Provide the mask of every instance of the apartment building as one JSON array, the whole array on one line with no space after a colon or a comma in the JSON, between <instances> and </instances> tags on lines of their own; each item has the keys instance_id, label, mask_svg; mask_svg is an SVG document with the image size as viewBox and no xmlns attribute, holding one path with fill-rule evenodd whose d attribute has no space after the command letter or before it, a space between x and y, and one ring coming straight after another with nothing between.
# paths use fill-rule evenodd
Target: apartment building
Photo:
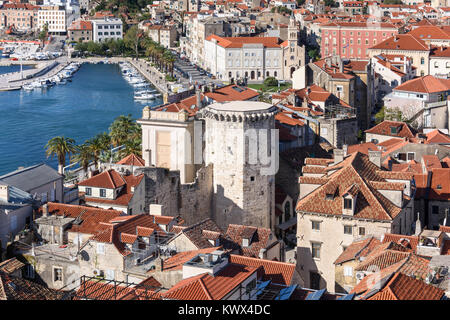
<instances>
[{"instance_id":1,"label":"apartment building","mask_svg":"<svg viewBox=\"0 0 450 320\"><path fill-rule=\"evenodd\" d=\"M66 11L64 6L41 6L38 12L38 27L41 31L45 25L48 25L48 32L52 34L65 35L67 30L67 21L66 23L67 16Z\"/></svg>"},{"instance_id":2,"label":"apartment building","mask_svg":"<svg viewBox=\"0 0 450 320\"><path fill-rule=\"evenodd\" d=\"M314 289L325 288L330 291L335 291L335 276L334 263L340 254L355 240L368 234L379 235L386 233L412 234L414 222L414 187L412 173L383 171L381 167L381 151L370 151L368 156L358 152L347 156L343 150L336 149L333 163L329 159L307 158L303 170L303 176L299 177L300 193L296 208L298 219L297 240L297 268L304 280L306 285Z\"/></svg>"},{"instance_id":3,"label":"apartment building","mask_svg":"<svg viewBox=\"0 0 450 320\"><path fill-rule=\"evenodd\" d=\"M343 58L352 59L367 59L369 56L369 48L399 33L399 28L391 23L351 22L334 22L334 21L321 26L321 56L324 57L331 55L339 55Z\"/></svg>"},{"instance_id":4,"label":"apartment building","mask_svg":"<svg viewBox=\"0 0 450 320\"><path fill-rule=\"evenodd\" d=\"M0 26L6 28L12 26L16 29L22 31L26 31L35 30L38 26L38 13L39 7L37 6L26 3L5 3L0 9Z\"/></svg>"},{"instance_id":5,"label":"apartment building","mask_svg":"<svg viewBox=\"0 0 450 320\"><path fill-rule=\"evenodd\" d=\"M105 41L111 39L123 39L123 23L121 19L109 17L104 17L101 19L91 19L92 25L92 38L94 42L100 42Z\"/></svg>"},{"instance_id":6,"label":"apartment building","mask_svg":"<svg viewBox=\"0 0 450 320\"><path fill-rule=\"evenodd\" d=\"M90 21L79 20L75 21L74 21L68 29L68 37L69 41L82 42L92 41L92 24Z\"/></svg>"}]
</instances>

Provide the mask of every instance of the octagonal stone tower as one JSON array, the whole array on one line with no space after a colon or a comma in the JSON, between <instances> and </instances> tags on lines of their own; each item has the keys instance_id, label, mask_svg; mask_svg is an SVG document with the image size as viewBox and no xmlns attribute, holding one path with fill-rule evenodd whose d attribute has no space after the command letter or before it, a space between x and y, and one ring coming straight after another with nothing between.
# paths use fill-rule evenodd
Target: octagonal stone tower
<instances>
[{"instance_id":1,"label":"octagonal stone tower","mask_svg":"<svg viewBox=\"0 0 450 320\"><path fill-rule=\"evenodd\" d=\"M213 216L217 224L225 231L230 223L260 227L273 228L275 219L275 175L278 169L278 133L275 129L275 114L279 111L276 107L266 103L253 101L234 101L223 103L216 103L209 105L202 109L202 114L205 121L205 151L204 155L205 165L213 163L213 183L214 187L213 210Z\"/></svg>"}]
</instances>

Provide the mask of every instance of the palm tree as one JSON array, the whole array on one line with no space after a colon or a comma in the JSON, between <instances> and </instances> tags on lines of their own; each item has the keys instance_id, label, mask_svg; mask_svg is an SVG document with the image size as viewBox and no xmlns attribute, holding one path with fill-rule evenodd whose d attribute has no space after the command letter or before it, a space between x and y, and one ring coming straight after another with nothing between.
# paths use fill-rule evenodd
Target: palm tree
<instances>
[{"instance_id":1,"label":"palm tree","mask_svg":"<svg viewBox=\"0 0 450 320\"><path fill-rule=\"evenodd\" d=\"M58 136L49 140L45 147L46 151L47 158L51 156L52 158L56 155L58 159L58 172L63 175L63 168L65 165L66 159L66 155L68 155L70 160L70 155L76 153L75 140L71 138L67 138L63 136Z\"/></svg>"},{"instance_id":2,"label":"palm tree","mask_svg":"<svg viewBox=\"0 0 450 320\"><path fill-rule=\"evenodd\" d=\"M84 172L86 173L88 169L89 164L93 159L93 154L92 154L90 146L86 143L75 147L77 148L76 149L76 153L75 153L73 158L72 159L72 163L78 162L81 168L83 168Z\"/></svg>"},{"instance_id":3,"label":"palm tree","mask_svg":"<svg viewBox=\"0 0 450 320\"><path fill-rule=\"evenodd\" d=\"M166 63L170 72L171 77L173 77L173 68L175 60L176 60L174 56L170 50L166 50L163 56L164 60Z\"/></svg>"},{"instance_id":4,"label":"palm tree","mask_svg":"<svg viewBox=\"0 0 450 320\"><path fill-rule=\"evenodd\" d=\"M111 143L115 146L122 145L128 138L129 133L132 132L133 128L137 125L132 119L130 114L127 116L122 115L116 118L109 128L109 135L111 139Z\"/></svg>"},{"instance_id":5,"label":"palm tree","mask_svg":"<svg viewBox=\"0 0 450 320\"><path fill-rule=\"evenodd\" d=\"M141 156L141 149L142 151L141 140L139 139L130 139L124 143L124 148L119 151L120 158L123 158L133 153L139 156Z\"/></svg>"},{"instance_id":6,"label":"palm tree","mask_svg":"<svg viewBox=\"0 0 450 320\"><path fill-rule=\"evenodd\" d=\"M96 168L98 168L99 159L101 155L101 153L108 150L105 146L104 142L102 138L102 134L100 134L86 141L86 143L88 146L88 148L92 155L95 165Z\"/></svg>"}]
</instances>

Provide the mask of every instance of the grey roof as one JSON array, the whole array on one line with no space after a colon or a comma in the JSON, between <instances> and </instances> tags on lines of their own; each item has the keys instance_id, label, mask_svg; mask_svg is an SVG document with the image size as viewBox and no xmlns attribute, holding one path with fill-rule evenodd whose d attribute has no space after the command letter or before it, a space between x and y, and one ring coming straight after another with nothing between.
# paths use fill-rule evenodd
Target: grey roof
<instances>
[{"instance_id":1,"label":"grey roof","mask_svg":"<svg viewBox=\"0 0 450 320\"><path fill-rule=\"evenodd\" d=\"M4 175L0 177L0 183L5 183L18 188L24 191L29 192L34 189L46 184L54 181L58 179L62 179L62 175L59 174L56 170L45 164L41 163L36 165L14 171Z\"/></svg>"},{"instance_id":2,"label":"grey roof","mask_svg":"<svg viewBox=\"0 0 450 320\"><path fill-rule=\"evenodd\" d=\"M5 209L9 209L13 210L22 206L30 204L34 201L32 195L24 191L13 186L9 185L9 200L8 202L1 200L0 201L0 208Z\"/></svg>"}]
</instances>

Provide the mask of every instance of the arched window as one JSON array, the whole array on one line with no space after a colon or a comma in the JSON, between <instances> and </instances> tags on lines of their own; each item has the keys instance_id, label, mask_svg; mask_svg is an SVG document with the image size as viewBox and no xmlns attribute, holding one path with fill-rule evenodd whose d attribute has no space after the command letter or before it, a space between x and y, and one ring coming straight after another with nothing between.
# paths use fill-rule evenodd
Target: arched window
<instances>
[{"instance_id":1,"label":"arched window","mask_svg":"<svg viewBox=\"0 0 450 320\"><path fill-rule=\"evenodd\" d=\"M291 212L290 214L291 208L290 201L286 201L284 209L285 217L285 221L288 221L291 217Z\"/></svg>"}]
</instances>

